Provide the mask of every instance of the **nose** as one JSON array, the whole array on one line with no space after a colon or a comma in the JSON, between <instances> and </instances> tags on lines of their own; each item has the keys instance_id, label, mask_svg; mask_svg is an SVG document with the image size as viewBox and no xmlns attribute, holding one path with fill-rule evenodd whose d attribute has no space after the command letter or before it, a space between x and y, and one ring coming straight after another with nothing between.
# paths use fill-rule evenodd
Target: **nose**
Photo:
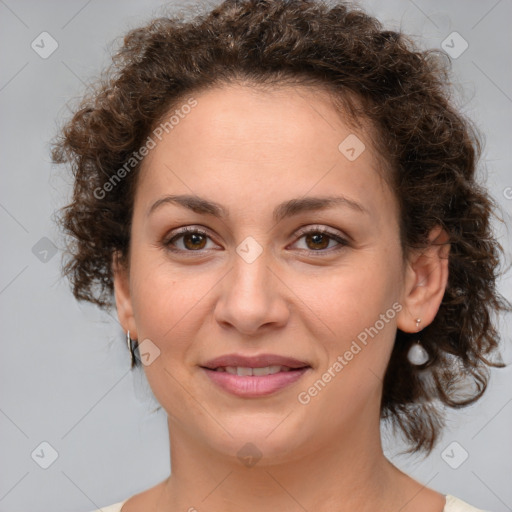
<instances>
[{"instance_id":1,"label":"nose","mask_svg":"<svg viewBox=\"0 0 512 512\"><path fill-rule=\"evenodd\" d=\"M232 269L222 281L220 294L215 309L215 317L217 322L225 328L232 328L247 336L253 336L269 329L281 327L287 323L290 312L288 296L289 290L274 270L270 268L268 259L263 254L250 263L237 255Z\"/></svg>"}]
</instances>

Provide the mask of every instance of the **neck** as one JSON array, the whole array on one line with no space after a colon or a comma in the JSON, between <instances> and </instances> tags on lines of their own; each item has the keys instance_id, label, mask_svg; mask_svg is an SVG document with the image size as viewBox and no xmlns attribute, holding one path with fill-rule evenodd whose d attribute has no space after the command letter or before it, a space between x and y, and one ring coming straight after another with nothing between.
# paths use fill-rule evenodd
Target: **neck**
<instances>
[{"instance_id":1,"label":"neck","mask_svg":"<svg viewBox=\"0 0 512 512\"><path fill-rule=\"evenodd\" d=\"M211 447L201 444L168 418L170 437L171 459L171 475L165 482L158 510L167 511L185 510L190 511L206 509L212 512L238 512L242 503L246 512L258 512L265 510L303 510L321 512L334 510L344 512L357 510L363 512L390 507L402 508L412 497L411 479L394 467L385 457L382 450L378 417L371 425L351 427L330 442L320 438L313 439L308 447L294 457L275 459L263 458L254 465L244 465L236 455L229 456L213 452Z\"/></svg>"}]
</instances>

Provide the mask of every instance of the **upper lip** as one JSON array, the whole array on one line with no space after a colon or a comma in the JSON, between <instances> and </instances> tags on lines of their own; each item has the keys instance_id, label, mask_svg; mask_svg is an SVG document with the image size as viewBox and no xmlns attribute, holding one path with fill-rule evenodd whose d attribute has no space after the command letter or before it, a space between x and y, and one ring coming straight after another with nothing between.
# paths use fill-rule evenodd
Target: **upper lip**
<instances>
[{"instance_id":1,"label":"upper lip","mask_svg":"<svg viewBox=\"0 0 512 512\"><path fill-rule=\"evenodd\" d=\"M272 354L262 354L254 356L245 356L238 354L226 354L210 360L202 364L201 366L211 369L215 369L219 367L236 367L259 368L276 365L285 366L292 368L300 368L310 366L308 363L294 358Z\"/></svg>"}]
</instances>

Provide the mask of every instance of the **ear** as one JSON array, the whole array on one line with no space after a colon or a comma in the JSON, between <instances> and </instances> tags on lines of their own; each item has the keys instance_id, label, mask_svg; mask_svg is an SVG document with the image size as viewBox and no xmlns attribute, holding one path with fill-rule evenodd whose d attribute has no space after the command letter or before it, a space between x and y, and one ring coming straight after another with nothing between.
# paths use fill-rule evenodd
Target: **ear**
<instances>
[{"instance_id":1,"label":"ear","mask_svg":"<svg viewBox=\"0 0 512 512\"><path fill-rule=\"evenodd\" d=\"M419 330L430 324L435 317L440 306L448 281L448 267L450 246L448 242L449 236L441 226L437 226L429 233L429 247L412 251L408 258L401 303L403 307L397 317L397 327L404 332L417 332L416 319L421 319Z\"/></svg>"},{"instance_id":2,"label":"ear","mask_svg":"<svg viewBox=\"0 0 512 512\"><path fill-rule=\"evenodd\" d=\"M115 299L118 317L124 331L130 331L130 337L135 340L138 339L137 331L134 317L130 291L129 270L128 266L120 261L120 254L117 250L112 257L112 266L114 289Z\"/></svg>"}]
</instances>

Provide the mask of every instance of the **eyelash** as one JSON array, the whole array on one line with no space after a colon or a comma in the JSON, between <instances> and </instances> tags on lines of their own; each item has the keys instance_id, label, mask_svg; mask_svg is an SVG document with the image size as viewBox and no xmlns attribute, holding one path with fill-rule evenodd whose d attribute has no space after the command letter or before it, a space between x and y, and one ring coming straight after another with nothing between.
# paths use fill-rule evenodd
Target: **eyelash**
<instances>
[{"instance_id":1,"label":"eyelash","mask_svg":"<svg viewBox=\"0 0 512 512\"><path fill-rule=\"evenodd\" d=\"M324 228L320 227L319 228L301 229L297 232L298 240L309 234L320 234L325 235L330 239L338 242L339 246L337 248L314 250L303 249L301 250L311 252L314 256L319 256L321 257L328 253L336 252L348 245L348 241L340 236ZM176 240L190 233L196 234L211 238L207 232L199 228L189 226L181 229L170 238L164 241L163 243L168 250L178 253L200 253L209 249L203 249L195 251L191 250L185 250L173 248L172 245Z\"/></svg>"}]
</instances>

